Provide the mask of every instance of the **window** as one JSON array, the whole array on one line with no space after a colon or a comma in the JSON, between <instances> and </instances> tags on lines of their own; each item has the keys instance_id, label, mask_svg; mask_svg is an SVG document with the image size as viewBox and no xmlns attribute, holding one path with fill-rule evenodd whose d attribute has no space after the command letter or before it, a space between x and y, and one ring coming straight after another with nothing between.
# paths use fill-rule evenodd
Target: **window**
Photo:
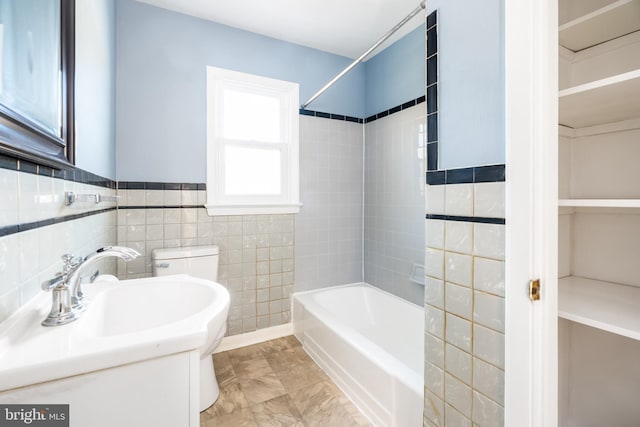
<instances>
[{"instance_id":1,"label":"window","mask_svg":"<svg viewBox=\"0 0 640 427\"><path fill-rule=\"evenodd\" d=\"M298 119L299 91L298 84L207 66L207 207L209 215L220 215L298 213L300 208L299 197L298 149Z\"/></svg>"}]
</instances>

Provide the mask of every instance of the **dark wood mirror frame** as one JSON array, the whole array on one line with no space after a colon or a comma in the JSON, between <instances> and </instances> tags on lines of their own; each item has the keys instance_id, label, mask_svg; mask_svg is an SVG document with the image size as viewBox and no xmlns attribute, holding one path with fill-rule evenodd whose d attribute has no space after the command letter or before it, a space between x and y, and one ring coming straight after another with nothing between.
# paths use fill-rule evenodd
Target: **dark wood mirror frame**
<instances>
[{"instance_id":1,"label":"dark wood mirror frame","mask_svg":"<svg viewBox=\"0 0 640 427\"><path fill-rule=\"evenodd\" d=\"M61 136L51 134L43 130L29 119L0 104L0 153L28 160L35 163L63 169L71 169L75 163L74 112L75 40L75 0L60 0L61 64Z\"/></svg>"}]
</instances>

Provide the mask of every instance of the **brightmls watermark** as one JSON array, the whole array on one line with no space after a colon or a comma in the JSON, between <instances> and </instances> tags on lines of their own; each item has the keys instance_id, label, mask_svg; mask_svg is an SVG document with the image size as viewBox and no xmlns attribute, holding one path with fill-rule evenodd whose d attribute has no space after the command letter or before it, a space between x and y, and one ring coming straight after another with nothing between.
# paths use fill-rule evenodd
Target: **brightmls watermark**
<instances>
[{"instance_id":1,"label":"brightmls watermark","mask_svg":"<svg viewBox=\"0 0 640 427\"><path fill-rule=\"evenodd\" d=\"M30 426L45 427L69 427L69 404L44 405L30 405L24 404L4 405L0 404L0 427Z\"/></svg>"}]
</instances>

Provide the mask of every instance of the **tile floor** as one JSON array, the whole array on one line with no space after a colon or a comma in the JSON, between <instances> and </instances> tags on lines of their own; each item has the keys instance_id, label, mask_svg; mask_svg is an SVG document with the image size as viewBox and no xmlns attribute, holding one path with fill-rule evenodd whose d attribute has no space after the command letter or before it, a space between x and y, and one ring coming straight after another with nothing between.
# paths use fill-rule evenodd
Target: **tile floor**
<instances>
[{"instance_id":1,"label":"tile floor","mask_svg":"<svg viewBox=\"0 0 640 427\"><path fill-rule=\"evenodd\" d=\"M214 405L200 414L200 427L287 426L321 426L334 427L371 426L369 422L304 351L294 335L214 355L214 365L220 389L220 396Z\"/></svg>"}]
</instances>

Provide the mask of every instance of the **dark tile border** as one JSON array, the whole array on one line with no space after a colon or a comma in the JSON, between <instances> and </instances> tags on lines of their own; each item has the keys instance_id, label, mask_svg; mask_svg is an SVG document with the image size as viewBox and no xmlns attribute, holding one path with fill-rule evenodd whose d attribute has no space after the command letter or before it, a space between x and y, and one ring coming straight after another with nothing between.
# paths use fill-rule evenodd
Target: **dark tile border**
<instances>
[{"instance_id":1,"label":"dark tile border","mask_svg":"<svg viewBox=\"0 0 640 427\"><path fill-rule=\"evenodd\" d=\"M68 170L54 169L48 166L40 165L24 160L20 160L0 154L0 168L20 172L77 182L107 188L112 189L116 189L116 181L92 173L78 168Z\"/></svg>"},{"instance_id":2,"label":"dark tile border","mask_svg":"<svg viewBox=\"0 0 640 427\"><path fill-rule=\"evenodd\" d=\"M116 206L104 209L82 213L69 215L26 223L19 224L0 227L0 237L2 237L39 228L83 218L116 210Z\"/></svg>"},{"instance_id":3,"label":"dark tile border","mask_svg":"<svg viewBox=\"0 0 640 427\"><path fill-rule=\"evenodd\" d=\"M206 207L203 205L146 205L142 206L138 205L134 205L130 206L119 206L118 209L120 210L143 209L183 209L202 208Z\"/></svg>"},{"instance_id":4,"label":"dark tile border","mask_svg":"<svg viewBox=\"0 0 640 427\"><path fill-rule=\"evenodd\" d=\"M149 190L164 190L164 184L160 182L146 182L148 183L144 183L144 189Z\"/></svg>"},{"instance_id":5,"label":"dark tile border","mask_svg":"<svg viewBox=\"0 0 640 427\"><path fill-rule=\"evenodd\" d=\"M182 187L180 183L164 183L164 190L181 190Z\"/></svg>"},{"instance_id":6,"label":"dark tile border","mask_svg":"<svg viewBox=\"0 0 640 427\"><path fill-rule=\"evenodd\" d=\"M505 182L505 164L482 166L445 170L427 171L426 176L426 183L430 185L456 184L469 183Z\"/></svg>"},{"instance_id":7,"label":"dark tile border","mask_svg":"<svg viewBox=\"0 0 640 427\"><path fill-rule=\"evenodd\" d=\"M425 96L421 96L397 106L393 107L389 109L370 116L364 119L364 123L369 123L382 118L401 111L415 106L424 102L425 102Z\"/></svg>"},{"instance_id":8,"label":"dark tile border","mask_svg":"<svg viewBox=\"0 0 640 427\"><path fill-rule=\"evenodd\" d=\"M425 51L426 67L426 85L425 90L427 101L427 171L438 171L439 142L438 127L438 113L439 109L438 100L438 79L439 75L438 70L438 41L437 10L427 16L426 21L426 47Z\"/></svg>"},{"instance_id":9,"label":"dark tile border","mask_svg":"<svg viewBox=\"0 0 640 427\"><path fill-rule=\"evenodd\" d=\"M138 190L179 190L202 191L206 191L206 183L174 183L152 182L124 181L120 181L116 184L118 189Z\"/></svg>"},{"instance_id":10,"label":"dark tile border","mask_svg":"<svg viewBox=\"0 0 640 427\"><path fill-rule=\"evenodd\" d=\"M430 214L426 214L426 219L439 220L452 221L467 222L487 224L492 224L505 225L505 218L474 217L449 215Z\"/></svg>"},{"instance_id":11,"label":"dark tile border","mask_svg":"<svg viewBox=\"0 0 640 427\"><path fill-rule=\"evenodd\" d=\"M16 160L0 155L0 168L9 169L29 173L60 178L93 185L104 186L108 188L152 190L179 190L206 191L206 183L170 183L148 182L133 182L127 181L117 182L109 180L79 169L67 171L55 170L45 166L39 166L34 164ZM150 206L122 206L53 218L27 223L17 224L0 227L0 237L31 230L63 222L82 218L118 209L150 209L203 208L205 205L172 205ZM110 185L100 185L108 180ZM19 167L27 165L24 170Z\"/></svg>"},{"instance_id":12,"label":"dark tile border","mask_svg":"<svg viewBox=\"0 0 640 427\"><path fill-rule=\"evenodd\" d=\"M335 114L303 109L299 110L300 115L310 116L330 119L342 121L347 121L357 123L369 123L378 119L380 119L425 102L426 98L425 95L417 98L370 116L364 119L356 117Z\"/></svg>"},{"instance_id":13,"label":"dark tile border","mask_svg":"<svg viewBox=\"0 0 640 427\"><path fill-rule=\"evenodd\" d=\"M19 163L19 171L32 174L39 174L38 167L36 164L24 160L20 160Z\"/></svg>"},{"instance_id":14,"label":"dark tile border","mask_svg":"<svg viewBox=\"0 0 640 427\"><path fill-rule=\"evenodd\" d=\"M316 117L342 121L347 121L355 123L363 123L363 119L358 117L348 116L317 111L305 109L299 109L299 113L300 115Z\"/></svg>"},{"instance_id":15,"label":"dark tile border","mask_svg":"<svg viewBox=\"0 0 640 427\"><path fill-rule=\"evenodd\" d=\"M0 154L0 168L4 169L13 170L18 170L18 160L14 158L8 157Z\"/></svg>"}]
</instances>

